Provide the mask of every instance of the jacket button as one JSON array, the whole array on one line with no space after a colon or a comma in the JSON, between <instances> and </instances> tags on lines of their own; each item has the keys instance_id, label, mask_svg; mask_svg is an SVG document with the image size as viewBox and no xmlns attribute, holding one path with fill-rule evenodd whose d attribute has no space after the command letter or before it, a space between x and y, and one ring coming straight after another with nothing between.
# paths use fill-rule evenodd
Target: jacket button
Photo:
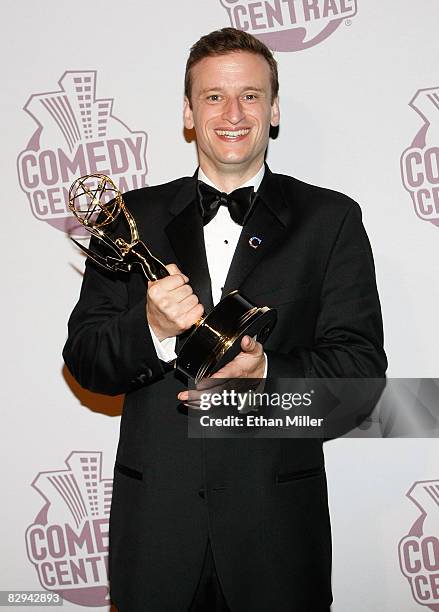
<instances>
[{"instance_id":1,"label":"jacket button","mask_svg":"<svg viewBox=\"0 0 439 612\"><path fill-rule=\"evenodd\" d=\"M198 494L200 498L204 499L205 497L205 490L201 488L200 490L199 488Z\"/></svg>"},{"instance_id":2,"label":"jacket button","mask_svg":"<svg viewBox=\"0 0 439 612\"><path fill-rule=\"evenodd\" d=\"M151 368L146 368L144 373L140 374L137 378L138 381L142 384L144 384L148 378L151 378L153 374Z\"/></svg>"}]
</instances>

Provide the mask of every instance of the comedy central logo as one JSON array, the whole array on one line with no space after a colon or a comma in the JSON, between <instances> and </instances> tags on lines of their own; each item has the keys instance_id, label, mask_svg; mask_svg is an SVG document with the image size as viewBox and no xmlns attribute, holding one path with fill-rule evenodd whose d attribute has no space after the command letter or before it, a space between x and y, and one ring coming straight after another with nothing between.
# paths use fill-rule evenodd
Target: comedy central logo
<instances>
[{"instance_id":1,"label":"comedy central logo","mask_svg":"<svg viewBox=\"0 0 439 612\"><path fill-rule=\"evenodd\" d=\"M147 136L145 132L130 130L126 124L112 114L113 99L100 99L96 97L96 71L66 71L59 81L60 90L32 95L23 109L35 120L37 127L25 150L18 156L18 173L20 186L27 195L32 212L37 219L47 222L58 229L69 232L74 228L76 234L78 225L68 210L68 193L70 185L77 177L97 173L111 175L122 192L144 186L147 172L146 155Z\"/></svg>"},{"instance_id":2,"label":"comedy central logo","mask_svg":"<svg viewBox=\"0 0 439 612\"><path fill-rule=\"evenodd\" d=\"M408 535L399 542L399 557L401 570L409 582L414 600L418 603L436 612L439 612L439 480L416 482L406 495L417 507L422 512L411 528Z\"/></svg>"},{"instance_id":3,"label":"comedy central logo","mask_svg":"<svg viewBox=\"0 0 439 612\"><path fill-rule=\"evenodd\" d=\"M109 517L113 479L103 479L101 474L102 464L102 452L72 452L65 462L68 468L56 471L40 472L32 484L44 499L44 505L26 532L26 543L28 558L34 564L41 586L45 589L59 593L66 600L84 606L103 606L109 604L108 587L108 543Z\"/></svg>"},{"instance_id":4,"label":"comedy central logo","mask_svg":"<svg viewBox=\"0 0 439 612\"><path fill-rule=\"evenodd\" d=\"M419 90L409 104L420 116L424 123L416 135L412 143L404 152L401 158L401 171L404 186L411 196L415 211L419 218L439 226L439 87Z\"/></svg>"},{"instance_id":5,"label":"comedy central logo","mask_svg":"<svg viewBox=\"0 0 439 612\"><path fill-rule=\"evenodd\" d=\"M250 33L258 38L274 51L297 51L312 47L326 39L339 27L342 22L355 16L357 12L357 0L263 0L259 1L249 0L219 0L227 11L233 27Z\"/></svg>"}]
</instances>

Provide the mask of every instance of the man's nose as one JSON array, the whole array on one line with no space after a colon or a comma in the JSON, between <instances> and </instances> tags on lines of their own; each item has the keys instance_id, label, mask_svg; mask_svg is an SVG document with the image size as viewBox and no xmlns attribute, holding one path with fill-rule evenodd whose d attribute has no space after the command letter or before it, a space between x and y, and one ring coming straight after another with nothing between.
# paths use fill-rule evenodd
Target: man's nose
<instances>
[{"instance_id":1,"label":"man's nose","mask_svg":"<svg viewBox=\"0 0 439 612\"><path fill-rule=\"evenodd\" d=\"M242 105L240 99L232 97L228 99L226 106L224 110L224 118L227 119L230 123L235 124L239 123L244 117L244 113Z\"/></svg>"}]
</instances>

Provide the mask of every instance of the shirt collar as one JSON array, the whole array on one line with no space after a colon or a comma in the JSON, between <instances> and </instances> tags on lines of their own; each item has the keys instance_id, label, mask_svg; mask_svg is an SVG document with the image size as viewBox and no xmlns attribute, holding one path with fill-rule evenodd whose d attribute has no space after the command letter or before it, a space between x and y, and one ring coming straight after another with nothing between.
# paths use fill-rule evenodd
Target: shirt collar
<instances>
[{"instance_id":1,"label":"shirt collar","mask_svg":"<svg viewBox=\"0 0 439 612\"><path fill-rule=\"evenodd\" d=\"M262 165L258 172L251 178L243 184L238 186L237 188L249 187L253 187L256 193L261 183L265 173L265 164ZM204 173L200 167L198 169L198 180L200 180L219 191L221 191Z\"/></svg>"}]
</instances>

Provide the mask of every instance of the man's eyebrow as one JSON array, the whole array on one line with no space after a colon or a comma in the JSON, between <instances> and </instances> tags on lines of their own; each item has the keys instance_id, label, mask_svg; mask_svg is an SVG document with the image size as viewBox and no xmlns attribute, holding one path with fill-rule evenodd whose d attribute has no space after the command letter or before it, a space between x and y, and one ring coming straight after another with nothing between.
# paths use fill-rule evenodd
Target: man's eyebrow
<instances>
[{"instance_id":1,"label":"man's eyebrow","mask_svg":"<svg viewBox=\"0 0 439 612\"><path fill-rule=\"evenodd\" d=\"M219 86L217 87L213 86L211 87L207 87L201 90L199 94L203 94L208 92L215 91L221 92L225 89L223 87ZM249 85L242 88L242 91L251 91L260 92L262 93L266 91L265 89L261 87L257 87Z\"/></svg>"},{"instance_id":2,"label":"man's eyebrow","mask_svg":"<svg viewBox=\"0 0 439 612\"><path fill-rule=\"evenodd\" d=\"M200 91L201 94L206 93L210 91L222 91L222 88L220 87L206 87Z\"/></svg>"}]
</instances>

